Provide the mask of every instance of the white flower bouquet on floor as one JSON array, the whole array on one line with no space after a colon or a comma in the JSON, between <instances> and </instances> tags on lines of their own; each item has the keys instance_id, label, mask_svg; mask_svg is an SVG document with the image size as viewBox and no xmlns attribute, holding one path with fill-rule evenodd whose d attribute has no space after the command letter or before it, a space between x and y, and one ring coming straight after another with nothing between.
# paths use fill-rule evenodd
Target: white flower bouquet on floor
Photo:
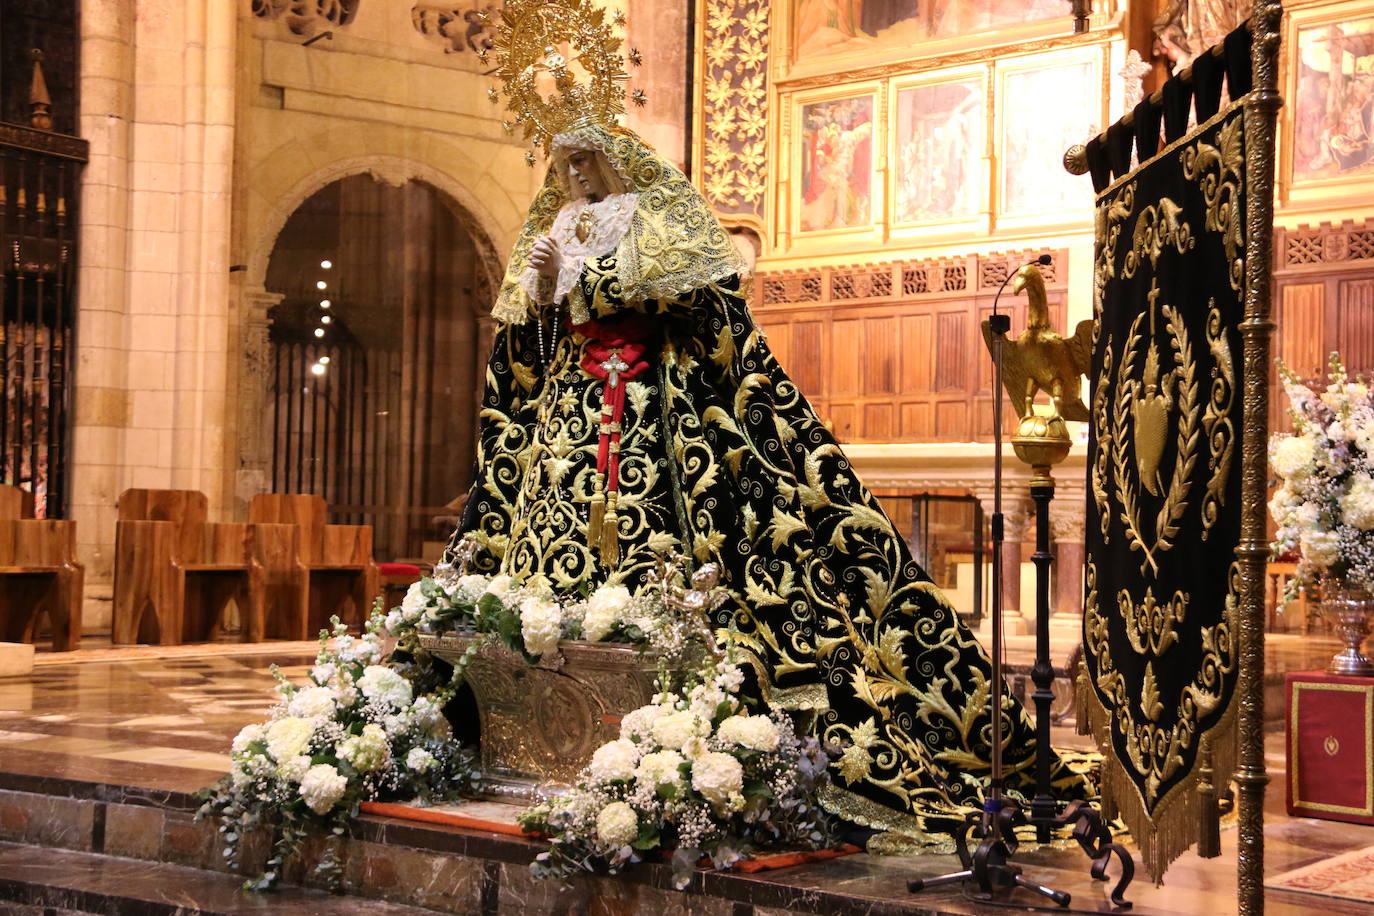
<instances>
[{"instance_id":1,"label":"white flower bouquet on floor","mask_svg":"<svg viewBox=\"0 0 1374 916\"><path fill-rule=\"evenodd\" d=\"M1355 588L1374 589L1374 405L1368 383L1348 376L1337 353L1331 353L1327 388L1317 393L1280 363L1280 370L1295 430L1293 435L1276 437L1270 447L1270 464L1281 481L1268 505L1278 528L1272 547L1276 557L1296 552L1300 558L1290 591L1326 576Z\"/></svg>"},{"instance_id":2,"label":"white flower bouquet on floor","mask_svg":"<svg viewBox=\"0 0 1374 916\"><path fill-rule=\"evenodd\" d=\"M706 665L675 689L662 691L653 702L623 717L619 738L600 746L572 793L542 802L521 814L524 829L550 836L552 846L531 864L536 877L563 877L582 870L616 872L633 863L671 856L675 887L684 888L703 857L722 870L761 848L776 846L813 849L830 844L831 820L819 810L815 796L826 779L827 755L815 738L798 736L785 711L751 712L739 695L744 673L726 654L711 654Z\"/></svg>"},{"instance_id":3,"label":"white flower bouquet on floor","mask_svg":"<svg viewBox=\"0 0 1374 916\"><path fill-rule=\"evenodd\" d=\"M342 835L363 800L418 798L426 802L474 794L479 784L475 753L455 740L443 712L458 686L458 676L440 685L425 671L414 666L389 667L382 617L374 614L365 636L353 638L336 618L334 631L321 633L321 647L306 686L295 686L278 673L280 700L265 723L246 726L232 742L230 774L209 791L198 816L218 818L227 843L226 856L237 866L240 843L256 827L272 833L272 849L263 874L246 885L254 890L270 887L280 879L282 867L311 829ZM318 866L323 878L337 881L338 863L331 848Z\"/></svg>"}]
</instances>

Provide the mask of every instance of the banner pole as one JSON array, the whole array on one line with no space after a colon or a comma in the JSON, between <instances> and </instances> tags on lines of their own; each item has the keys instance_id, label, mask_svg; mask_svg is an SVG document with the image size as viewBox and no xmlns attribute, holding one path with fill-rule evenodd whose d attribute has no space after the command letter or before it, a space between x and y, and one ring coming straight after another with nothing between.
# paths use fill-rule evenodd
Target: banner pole
<instances>
[{"instance_id":1,"label":"banner pole","mask_svg":"<svg viewBox=\"0 0 1374 916\"><path fill-rule=\"evenodd\" d=\"M1264 576L1269 550L1266 533L1266 517L1270 358L1272 332L1271 303L1275 129L1277 113L1283 102L1276 87L1282 6L1280 0L1257 0L1251 22L1253 86L1245 104L1246 171L1247 175L1245 298L1241 331L1243 343L1242 486L1241 536L1237 551L1241 579L1239 636L1240 666L1237 688L1239 701L1237 782L1239 816L1237 879L1240 916L1260 916L1264 910L1263 863L1264 856L1263 809L1268 776L1265 769L1263 728L1265 652Z\"/></svg>"}]
</instances>

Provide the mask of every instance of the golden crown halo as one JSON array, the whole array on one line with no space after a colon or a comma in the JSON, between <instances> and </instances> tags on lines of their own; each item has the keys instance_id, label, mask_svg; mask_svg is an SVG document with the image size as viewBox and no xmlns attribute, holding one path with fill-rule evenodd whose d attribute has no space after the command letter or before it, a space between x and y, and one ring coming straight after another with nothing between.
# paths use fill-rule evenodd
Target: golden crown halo
<instances>
[{"instance_id":1,"label":"golden crown halo","mask_svg":"<svg viewBox=\"0 0 1374 916\"><path fill-rule=\"evenodd\" d=\"M505 0L491 51L495 54L497 67L494 72L503 84L501 91L487 90L493 104L504 94L514 119L502 122L508 133L517 128L548 156L554 136L585 124L612 125L625 108L626 61L637 66L642 62L637 49L621 56L622 39L615 31L624 26L625 16L620 10L608 17L604 8L594 6L589 0ZM644 105L644 92L636 89L630 96L635 105ZM534 164L534 152L526 152L526 163ZM488 51L478 54L485 62Z\"/></svg>"}]
</instances>

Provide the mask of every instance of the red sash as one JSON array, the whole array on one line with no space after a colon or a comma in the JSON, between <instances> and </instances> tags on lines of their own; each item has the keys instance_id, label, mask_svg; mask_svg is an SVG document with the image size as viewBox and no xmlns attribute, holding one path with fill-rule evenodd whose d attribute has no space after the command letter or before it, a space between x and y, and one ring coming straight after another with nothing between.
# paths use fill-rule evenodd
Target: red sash
<instances>
[{"instance_id":1,"label":"red sash","mask_svg":"<svg viewBox=\"0 0 1374 916\"><path fill-rule=\"evenodd\" d=\"M572 326L574 330L588 339L580 365L592 377L604 380L595 485L590 508L588 539L593 548L599 550L605 563L612 566L619 562L618 520L617 511L620 446L626 383L649 368L649 364L644 358L656 330L656 323L645 316L632 315L611 323L592 321Z\"/></svg>"}]
</instances>

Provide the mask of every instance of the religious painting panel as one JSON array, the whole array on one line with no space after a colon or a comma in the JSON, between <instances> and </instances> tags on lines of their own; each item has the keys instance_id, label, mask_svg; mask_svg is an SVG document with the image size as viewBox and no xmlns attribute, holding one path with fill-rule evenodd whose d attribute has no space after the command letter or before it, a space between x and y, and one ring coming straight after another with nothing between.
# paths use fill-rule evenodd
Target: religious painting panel
<instances>
[{"instance_id":1,"label":"religious painting panel","mask_svg":"<svg viewBox=\"0 0 1374 916\"><path fill-rule=\"evenodd\" d=\"M794 206L796 230L800 232L819 232L867 228L873 223L876 110L876 95L870 93L799 103L799 142L795 143L794 173L798 178Z\"/></svg>"},{"instance_id":2,"label":"religious painting panel","mask_svg":"<svg viewBox=\"0 0 1374 916\"><path fill-rule=\"evenodd\" d=\"M974 219L985 206L987 177L985 164L986 140L986 69L980 68L952 78L948 74L938 80L895 86L894 101L893 147L891 153L893 180L892 220L894 224L945 224Z\"/></svg>"},{"instance_id":3,"label":"religious painting panel","mask_svg":"<svg viewBox=\"0 0 1374 916\"><path fill-rule=\"evenodd\" d=\"M884 58L916 56L912 48L922 44L985 37L985 43L1027 32L1026 25L1042 26L1032 31L1042 33L1058 19L1066 32L1072 23L1063 0L858 0L787 0L792 26L793 63L807 63L826 58L880 55Z\"/></svg>"},{"instance_id":4,"label":"religious painting panel","mask_svg":"<svg viewBox=\"0 0 1374 916\"><path fill-rule=\"evenodd\" d=\"M1289 62L1285 95L1290 102L1285 118L1285 177L1291 197L1314 199L1348 194L1350 183L1374 183L1374 15L1367 3L1345 3L1321 8L1294 10L1285 46Z\"/></svg>"},{"instance_id":5,"label":"religious painting panel","mask_svg":"<svg viewBox=\"0 0 1374 916\"><path fill-rule=\"evenodd\" d=\"M1025 218L1025 223L1082 222L1092 206L1092 188L1062 167L1063 152L1073 144L1085 142L1100 130L1107 93L1102 81L1103 66L1102 53L1096 49L1059 55L1040 55L998 65L998 136L996 145L998 210L1000 218Z\"/></svg>"}]
</instances>

